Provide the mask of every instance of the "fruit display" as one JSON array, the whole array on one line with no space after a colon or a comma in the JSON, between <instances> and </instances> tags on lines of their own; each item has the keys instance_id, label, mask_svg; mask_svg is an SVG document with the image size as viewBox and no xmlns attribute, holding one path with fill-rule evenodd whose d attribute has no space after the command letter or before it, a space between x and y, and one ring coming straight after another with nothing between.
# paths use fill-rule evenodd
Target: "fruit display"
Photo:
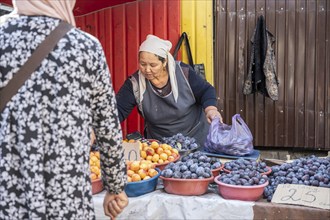
<instances>
[{"instance_id":1,"label":"fruit display","mask_svg":"<svg viewBox=\"0 0 330 220\"><path fill-rule=\"evenodd\" d=\"M100 179L101 177L100 160L100 155L99 151L91 151L90 154L90 158L89 162L90 166L90 176L91 180L93 180Z\"/></svg>"},{"instance_id":2,"label":"fruit display","mask_svg":"<svg viewBox=\"0 0 330 220\"><path fill-rule=\"evenodd\" d=\"M167 178L163 176L158 177L163 181L164 189L167 193L171 194L187 196L196 196L204 194L208 191L208 184L212 182L214 178L212 176L208 178L186 179L172 178Z\"/></svg>"},{"instance_id":3,"label":"fruit display","mask_svg":"<svg viewBox=\"0 0 330 220\"><path fill-rule=\"evenodd\" d=\"M195 138L189 137L190 136L185 136L181 133L178 133L170 137L163 137L162 139L163 143L165 143L180 151L185 151L189 150L196 149L198 148L198 144L196 142Z\"/></svg>"},{"instance_id":4,"label":"fruit display","mask_svg":"<svg viewBox=\"0 0 330 220\"><path fill-rule=\"evenodd\" d=\"M268 176L259 172L255 170L247 170L245 171L241 170L237 170L229 173L224 173L214 178L215 183L216 182L218 187L218 191L221 196L226 199L231 199L247 201L255 201L262 197L265 188L269 183Z\"/></svg>"},{"instance_id":5,"label":"fruit display","mask_svg":"<svg viewBox=\"0 0 330 220\"><path fill-rule=\"evenodd\" d=\"M190 159L191 159L195 162L201 162L206 163L206 166L209 166L208 164L209 162L210 166L211 170L220 168L222 164L219 159L213 157L209 157L203 153L199 151L195 151L197 152L194 152L182 157L181 160L182 161L184 162Z\"/></svg>"},{"instance_id":6,"label":"fruit display","mask_svg":"<svg viewBox=\"0 0 330 220\"><path fill-rule=\"evenodd\" d=\"M279 184L297 184L310 186L323 187L330 188L330 158L320 158L312 155L307 157L301 158L295 160L290 163L285 163L278 165L272 166L272 172L269 178L269 185L265 189L264 193L264 197L268 199L266 200L270 202L276 189Z\"/></svg>"},{"instance_id":7,"label":"fruit display","mask_svg":"<svg viewBox=\"0 0 330 220\"><path fill-rule=\"evenodd\" d=\"M245 172L250 171L257 171L260 173L270 173L271 171L270 167L266 166L266 164L267 163L254 160L250 160L242 158L240 158L238 159L226 162L224 165L224 169L226 172L237 171L241 171Z\"/></svg>"},{"instance_id":8,"label":"fruit display","mask_svg":"<svg viewBox=\"0 0 330 220\"><path fill-rule=\"evenodd\" d=\"M235 185L248 186L261 185L267 182L268 181L268 177L267 175L263 175L259 172L255 170L251 170L253 171L233 171L230 173L221 174L221 175L217 177L217 180L226 184Z\"/></svg>"},{"instance_id":9,"label":"fruit display","mask_svg":"<svg viewBox=\"0 0 330 220\"><path fill-rule=\"evenodd\" d=\"M136 182L149 179L157 175L158 173L158 171L156 169L156 165L150 161L146 160L142 160L138 161L128 161L126 162L127 174L128 182Z\"/></svg>"},{"instance_id":10,"label":"fruit display","mask_svg":"<svg viewBox=\"0 0 330 220\"><path fill-rule=\"evenodd\" d=\"M173 161L179 157L179 153L177 149L172 148L171 146L167 144L163 144L156 141L152 141L149 145L147 142L142 142L140 145L140 156L142 160L145 160L150 161L157 164L161 164Z\"/></svg>"},{"instance_id":11,"label":"fruit display","mask_svg":"<svg viewBox=\"0 0 330 220\"><path fill-rule=\"evenodd\" d=\"M151 177L141 181L132 182L128 182L125 187L125 193L126 193L128 197L135 197L139 196L152 192L156 189L158 183L158 179L160 175L160 170L157 168L155 168L157 174Z\"/></svg>"},{"instance_id":12,"label":"fruit display","mask_svg":"<svg viewBox=\"0 0 330 220\"><path fill-rule=\"evenodd\" d=\"M92 194L95 194L100 192L103 190L103 186L101 178L100 159L100 155L99 151L91 151L90 154L90 158L89 162L90 166L90 177L92 184Z\"/></svg>"},{"instance_id":13,"label":"fruit display","mask_svg":"<svg viewBox=\"0 0 330 220\"><path fill-rule=\"evenodd\" d=\"M253 180L254 179L248 176L253 174L247 173L241 175L241 171L233 171L232 173L228 174L221 175L221 176L214 179L214 180L217 185L218 193L225 199L237 200L248 201L255 201L259 200L262 196L265 188L270 182L264 180L268 177L266 175L262 175L256 171L249 171L256 175L257 179ZM252 180L252 185L248 185L247 183ZM229 184L222 182L224 181L228 182ZM255 181L258 179L257 183Z\"/></svg>"},{"instance_id":14,"label":"fruit display","mask_svg":"<svg viewBox=\"0 0 330 220\"><path fill-rule=\"evenodd\" d=\"M214 169L216 168L221 166L221 165L220 161L212 162L213 160L201 152L197 151L181 158L181 160L174 163L171 163L166 166L164 170L162 170L161 175L162 176L166 178L187 179L200 179L209 178L213 176L212 171L213 167Z\"/></svg>"},{"instance_id":15,"label":"fruit display","mask_svg":"<svg viewBox=\"0 0 330 220\"><path fill-rule=\"evenodd\" d=\"M138 142L140 147L140 161L129 161L127 165L128 182L137 182L149 179L160 174L159 178L163 180L165 191L169 193L181 195L199 195L204 194L207 190L207 185L214 180L218 186L218 191L224 195L223 198L255 201L259 199L259 192L270 202L276 189L279 184L299 184L303 185L330 188L330 157L320 158L313 155L306 157L297 159L289 163L285 163L271 167L267 166L265 162L241 158L223 163L217 158L207 156L204 152L198 151L189 153L180 157L179 150L172 147L173 142L161 143L160 141L148 139L139 140L124 140L128 142ZM93 151L91 154L91 178L98 178L99 173L97 168L92 168L92 165L97 167L96 155ZM203 181L203 186L198 193L191 188L198 180ZM161 169L156 170L160 164L165 166ZM238 197L231 197L232 193ZM189 189L186 192L182 189ZM229 195L225 195L227 191Z\"/></svg>"},{"instance_id":16,"label":"fruit display","mask_svg":"<svg viewBox=\"0 0 330 220\"><path fill-rule=\"evenodd\" d=\"M211 169L207 167L204 167L198 163L195 163L191 161L184 162L180 161L179 161L175 163L171 163L165 167L165 169L161 172L161 176L168 178L187 179L197 179L210 178L212 175Z\"/></svg>"}]
</instances>

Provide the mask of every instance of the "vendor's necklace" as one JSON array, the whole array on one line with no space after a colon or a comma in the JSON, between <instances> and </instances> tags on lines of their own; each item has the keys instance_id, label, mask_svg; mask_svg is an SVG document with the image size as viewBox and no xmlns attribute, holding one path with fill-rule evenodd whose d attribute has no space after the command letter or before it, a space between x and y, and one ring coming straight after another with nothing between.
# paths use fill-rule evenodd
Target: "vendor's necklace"
<instances>
[{"instance_id":1,"label":"vendor's necklace","mask_svg":"<svg viewBox=\"0 0 330 220\"><path fill-rule=\"evenodd\" d=\"M151 83L151 84L153 88L159 95L164 96L168 94L168 90L170 89L169 84L169 79L167 82L163 87L159 88L155 86Z\"/></svg>"},{"instance_id":2,"label":"vendor's necklace","mask_svg":"<svg viewBox=\"0 0 330 220\"><path fill-rule=\"evenodd\" d=\"M168 82L164 85L164 86L160 88L154 87L159 93L162 93L164 88L167 86Z\"/></svg>"}]
</instances>

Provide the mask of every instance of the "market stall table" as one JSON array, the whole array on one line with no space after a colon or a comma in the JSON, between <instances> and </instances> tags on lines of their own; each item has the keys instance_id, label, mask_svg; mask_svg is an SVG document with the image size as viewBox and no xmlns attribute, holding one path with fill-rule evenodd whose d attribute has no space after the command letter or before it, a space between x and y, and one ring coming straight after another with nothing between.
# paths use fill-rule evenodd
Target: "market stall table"
<instances>
[{"instance_id":1,"label":"market stall table","mask_svg":"<svg viewBox=\"0 0 330 220\"><path fill-rule=\"evenodd\" d=\"M295 219L304 220L302 219L311 220L330 220L330 210L315 208L304 206L292 205L272 203L268 202L264 199L260 199L253 207L254 217L255 220L264 220Z\"/></svg>"},{"instance_id":2,"label":"market stall table","mask_svg":"<svg viewBox=\"0 0 330 220\"><path fill-rule=\"evenodd\" d=\"M211 184L209 188L208 193L200 196L184 196L169 194L164 191L162 185L158 186L156 191L137 197L129 197L129 204L122 213L118 216L117 220L137 220L142 219L155 220L159 219L164 220L199 219L212 219L216 220L223 219L257 220L261 219L266 220L291 219L321 220L330 219L330 211L311 207L270 203L263 199L256 202L249 202L234 200L224 200L216 191L216 187ZM104 215L103 208L103 199L106 191L93 195L96 215L96 220L110 219Z\"/></svg>"},{"instance_id":3,"label":"market stall table","mask_svg":"<svg viewBox=\"0 0 330 220\"><path fill-rule=\"evenodd\" d=\"M123 219L127 220L132 219L132 220L143 219L153 220L160 219L165 220L194 219L253 219L253 208L254 202L248 202L232 200L224 200L216 191L216 186L214 185L209 187L208 193L200 196L185 196L169 194L163 190L162 186L158 187L156 191L137 197L129 197L129 204L122 213L118 216L118 220ZM103 200L105 192L94 195L93 197L96 213L96 220L110 219L104 215L103 208Z\"/></svg>"}]
</instances>

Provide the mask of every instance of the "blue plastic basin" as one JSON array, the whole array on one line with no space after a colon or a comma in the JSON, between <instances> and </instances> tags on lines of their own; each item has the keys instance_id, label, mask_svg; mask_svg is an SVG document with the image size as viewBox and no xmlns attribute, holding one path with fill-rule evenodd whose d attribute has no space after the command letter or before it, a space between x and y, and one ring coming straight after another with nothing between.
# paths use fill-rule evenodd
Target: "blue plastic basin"
<instances>
[{"instance_id":1,"label":"blue plastic basin","mask_svg":"<svg viewBox=\"0 0 330 220\"><path fill-rule=\"evenodd\" d=\"M143 195L147 193L149 193L155 190L157 186L159 175L160 177L161 171L159 168L154 168L157 170L158 174L155 176L149 179L136 182L129 182L125 187L125 193L126 193L128 197L135 197Z\"/></svg>"}]
</instances>

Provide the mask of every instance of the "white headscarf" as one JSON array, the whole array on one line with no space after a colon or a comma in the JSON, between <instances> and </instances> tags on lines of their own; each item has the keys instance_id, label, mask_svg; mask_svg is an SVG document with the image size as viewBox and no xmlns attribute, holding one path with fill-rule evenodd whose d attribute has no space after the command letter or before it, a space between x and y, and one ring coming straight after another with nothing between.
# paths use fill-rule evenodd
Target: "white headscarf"
<instances>
[{"instance_id":1,"label":"white headscarf","mask_svg":"<svg viewBox=\"0 0 330 220\"><path fill-rule=\"evenodd\" d=\"M171 46L172 48L172 44L170 41L161 39L159 37L152 35L148 35L145 41L140 45L139 52L143 51L145 52L149 52L157 55L163 58L167 59L168 70L171 86L172 91L175 101L176 102L177 102L178 94L178 88L176 76L175 71L175 61L173 57L170 52ZM139 70L139 83L140 99L141 103L143 99L143 95L146 89L146 82L145 78L141 72Z\"/></svg>"},{"instance_id":2,"label":"white headscarf","mask_svg":"<svg viewBox=\"0 0 330 220\"><path fill-rule=\"evenodd\" d=\"M10 17L14 17L20 14L25 15L44 15L52 17L58 18L67 22L74 26L75 26L75 19L73 14L73 10L76 2L76 0L12 0L13 5L14 9L11 13L6 16L6 18Z\"/></svg>"}]
</instances>

